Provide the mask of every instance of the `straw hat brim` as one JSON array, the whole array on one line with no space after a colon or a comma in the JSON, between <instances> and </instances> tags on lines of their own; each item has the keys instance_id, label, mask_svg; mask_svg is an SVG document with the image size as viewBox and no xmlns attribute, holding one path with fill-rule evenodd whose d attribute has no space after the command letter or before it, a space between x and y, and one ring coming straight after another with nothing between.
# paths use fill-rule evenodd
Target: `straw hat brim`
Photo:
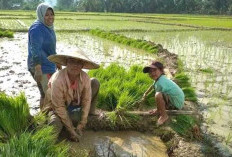
<instances>
[{"instance_id":1,"label":"straw hat brim","mask_svg":"<svg viewBox=\"0 0 232 157\"><path fill-rule=\"evenodd\" d=\"M52 55L48 57L48 60L56 64L60 64L64 66L68 65L67 64L67 60L71 58L77 60L77 62L80 61L82 61L83 65L83 69L96 69L100 67L99 65L93 62L87 58L86 59L70 55L66 54L68 55L54 54L56 55Z\"/></svg>"}]
</instances>

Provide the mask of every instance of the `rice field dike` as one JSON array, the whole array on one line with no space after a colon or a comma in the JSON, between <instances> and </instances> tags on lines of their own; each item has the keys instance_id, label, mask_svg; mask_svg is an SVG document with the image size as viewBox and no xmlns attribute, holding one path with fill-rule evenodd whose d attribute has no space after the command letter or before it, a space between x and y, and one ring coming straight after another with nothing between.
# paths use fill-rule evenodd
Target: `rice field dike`
<instances>
[{"instance_id":1,"label":"rice field dike","mask_svg":"<svg viewBox=\"0 0 232 157\"><path fill-rule=\"evenodd\" d=\"M99 13L61 12L57 11L55 15L55 29L59 50L72 47L79 47L89 53L93 60L102 64L99 69L87 71L89 75L98 79L101 84L98 101L98 108L107 111L104 118L100 121L91 116L88 125L88 129L113 131L122 130L133 130L150 133L161 138L167 149L166 154L172 156L187 156L191 154L198 156L230 156L232 148L231 115L232 109L230 103L232 98L231 70L232 21L230 16L217 16L174 14L143 14L121 13ZM8 95L3 90L2 81L0 99L0 156L71 156L75 154L69 152L71 148L69 141L56 141L57 136L52 133L53 128L46 124L46 117L39 112L32 116L30 112L30 106L24 93ZM150 59L158 59L169 69L171 78L183 89L186 97L185 109L199 113L196 115L173 115L170 121L160 128L155 125L157 118L133 113L135 111L146 111L155 107L154 92L150 94L143 104L138 103L143 94L153 81L141 71ZM37 19L34 11L4 11L0 10L0 43L7 40L12 41L16 35L26 34L31 24ZM1 57L4 57L3 53L4 47L0 45ZM6 68L0 68L2 72L6 72ZM60 48L61 44L66 45ZM221 123L221 119L226 122ZM18 93L22 90L18 89Z\"/></svg>"}]
</instances>

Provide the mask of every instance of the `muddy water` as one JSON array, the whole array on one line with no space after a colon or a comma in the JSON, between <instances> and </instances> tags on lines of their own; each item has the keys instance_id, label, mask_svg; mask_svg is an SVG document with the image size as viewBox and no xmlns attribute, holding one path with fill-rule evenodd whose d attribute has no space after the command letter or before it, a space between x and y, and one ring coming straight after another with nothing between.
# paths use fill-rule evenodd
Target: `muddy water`
<instances>
[{"instance_id":1,"label":"muddy water","mask_svg":"<svg viewBox=\"0 0 232 157\"><path fill-rule=\"evenodd\" d=\"M84 156L90 154L103 157L114 157L115 155L121 157L130 157L134 156L141 157L167 157L166 151L166 147L159 138L150 135L132 131L120 132L114 132L102 131L100 132L86 131L82 137L79 143L72 143L73 147L72 151L73 151L74 154L79 154L77 155Z\"/></svg>"},{"instance_id":2,"label":"muddy water","mask_svg":"<svg viewBox=\"0 0 232 157\"><path fill-rule=\"evenodd\" d=\"M232 106L232 80L232 46L232 31L197 31L193 32L166 32L149 35L141 33L125 34L132 37L140 38L153 41L161 44L171 52L178 54L181 58L194 87L196 87L201 112L202 111L204 118L204 122L202 128L205 132L216 136L219 145L223 145L226 150L223 152L228 152L228 154L232 154ZM200 71L200 69L210 69L213 73L205 73Z\"/></svg>"},{"instance_id":3,"label":"muddy water","mask_svg":"<svg viewBox=\"0 0 232 157\"><path fill-rule=\"evenodd\" d=\"M0 41L0 75L0 90L4 92L9 95L17 95L21 92L24 92L27 98L29 104L31 108L31 113L34 115L39 107L39 90L37 89L35 81L33 79L30 74L27 70L27 34L17 33L16 33L14 39L1 38Z\"/></svg>"}]
</instances>

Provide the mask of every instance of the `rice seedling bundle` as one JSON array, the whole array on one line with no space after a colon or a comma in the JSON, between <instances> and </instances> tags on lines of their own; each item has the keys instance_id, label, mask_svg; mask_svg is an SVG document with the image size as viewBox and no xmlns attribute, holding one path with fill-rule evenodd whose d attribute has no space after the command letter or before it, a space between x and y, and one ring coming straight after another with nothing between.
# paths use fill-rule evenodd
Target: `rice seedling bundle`
<instances>
[{"instance_id":1,"label":"rice seedling bundle","mask_svg":"<svg viewBox=\"0 0 232 157\"><path fill-rule=\"evenodd\" d=\"M16 135L18 135L25 131L29 126L30 124L30 118L29 107L28 105L24 94L20 94L19 96L15 97L10 97L3 93L0 93L0 141L4 141Z\"/></svg>"},{"instance_id":2,"label":"rice seedling bundle","mask_svg":"<svg viewBox=\"0 0 232 157\"><path fill-rule=\"evenodd\" d=\"M89 75L92 77L95 77L100 81L101 87L98 99L98 107L110 111L112 111L116 109L132 109L136 106L133 106L134 102L140 100L147 88L151 85L153 81L145 74L142 71L142 67L140 66L133 66L127 71L122 67L116 64L117 63L112 63L111 65L104 69L102 66L98 69L89 71ZM147 100L146 105L155 105L153 104L149 104L152 102ZM147 99L149 100L150 98L154 99L152 95Z\"/></svg>"},{"instance_id":3,"label":"rice seedling bundle","mask_svg":"<svg viewBox=\"0 0 232 157\"><path fill-rule=\"evenodd\" d=\"M53 128L49 126L37 130L35 133L29 132L24 132L18 136L15 136L10 139L7 143L1 145L0 148L1 156L4 157L12 156L17 157L23 157L21 156L28 157L49 156L55 156L64 157L68 156L68 152L69 146L63 142L56 144L56 138L57 138L55 134L53 134Z\"/></svg>"}]
</instances>

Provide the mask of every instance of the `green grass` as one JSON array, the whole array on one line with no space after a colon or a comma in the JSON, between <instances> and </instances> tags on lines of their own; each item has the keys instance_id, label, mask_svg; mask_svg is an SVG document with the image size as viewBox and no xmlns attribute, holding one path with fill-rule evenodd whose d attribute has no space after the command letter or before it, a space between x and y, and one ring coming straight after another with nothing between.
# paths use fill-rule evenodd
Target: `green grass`
<instances>
[{"instance_id":1,"label":"green grass","mask_svg":"<svg viewBox=\"0 0 232 157\"><path fill-rule=\"evenodd\" d=\"M137 106L133 106L134 102L140 99L148 87L152 84L152 80L145 74L142 71L142 67L140 66L132 66L128 71L124 68L120 66L115 63L112 63L111 65L105 68L104 69L102 65L99 69L89 71L90 78L91 77L95 77L99 80L101 85L100 92L98 98L98 107L109 111L124 109L132 109L136 107ZM155 105L151 103L153 102L148 102L147 106L151 105Z\"/></svg>"},{"instance_id":2,"label":"green grass","mask_svg":"<svg viewBox=\"0 0 232 157\"><path fill-rule=\"evenodd\" d=\"M203 69L199 69L199 71L204 73L213 74L214 72L214 70L209 68L205 68Z\"/></svg>"}]
</instances>

